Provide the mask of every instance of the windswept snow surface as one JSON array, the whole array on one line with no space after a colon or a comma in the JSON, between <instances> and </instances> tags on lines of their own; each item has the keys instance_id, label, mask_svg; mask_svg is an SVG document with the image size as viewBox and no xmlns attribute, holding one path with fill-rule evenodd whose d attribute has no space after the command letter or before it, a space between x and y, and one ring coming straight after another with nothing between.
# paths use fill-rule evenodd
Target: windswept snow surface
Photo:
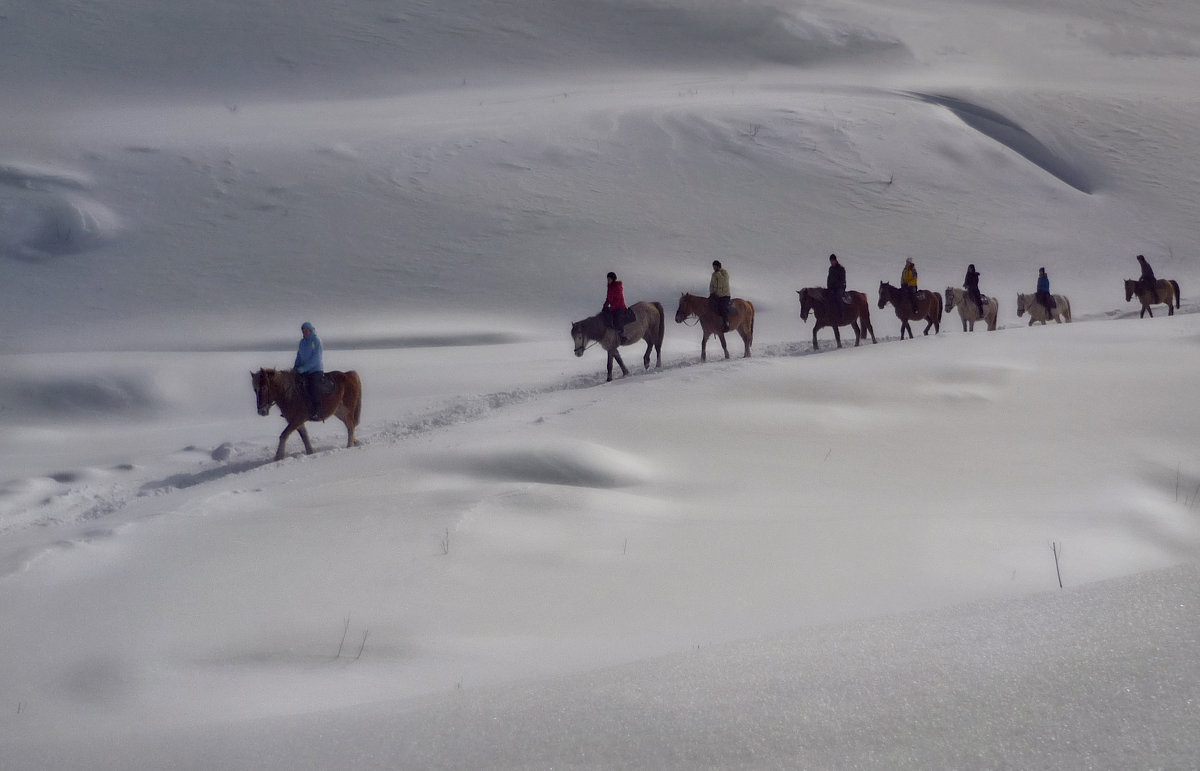
<instances>
[{"instance_id":1,"label":"windswept snow surface","mask_svg":"<svg viewBox=\"0 0 1200 771\"><path fill-rule=\"evenodd\" d=\"M1190 2L709 2L698 0L328 3L0 2L0 488L0 768L841 767L1191 768L1200 754L1200 451L1198 269L1200 20ZM255 415L250 371L290 365L301 321L317 325L329 369L357 369L366 389L359 447L347 449L339 421L310 426L319 452L272 462L282 419ZM628 300L660 300L669 314L662 368L642 369L640 344L622 351L632 375L604 384L602 350L572 356L569 323L598 311L608 269L622 275ZM958 286L969 262L1001 305L1000 331L965 334L955 312L932 334L901 342L892 308L876 308L878 282L896 282L905 257L916 259L924 289ZM869 298L878 344L832 351L832 333L800 321L794 289L823 284L830 251ZM735 335L699 362L700 329L671 320L680 292L703 293L714 257L757 309L752 358ZM1184 290L1181 309L1142 320L1122 290L1140 252ZM1043 265L1072 304L1073 324L1028 327L1015 308Z\"/></svg>"}]
</instances>

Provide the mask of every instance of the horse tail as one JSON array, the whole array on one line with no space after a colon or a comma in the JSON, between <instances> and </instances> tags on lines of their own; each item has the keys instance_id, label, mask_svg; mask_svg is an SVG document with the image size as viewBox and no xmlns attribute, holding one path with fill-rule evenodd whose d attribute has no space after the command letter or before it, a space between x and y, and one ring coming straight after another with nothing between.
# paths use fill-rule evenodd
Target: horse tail
<instances>
[{"instance_id":1,"label":"horse tail","mask_svg":"<svg viewBox=\"0 0 1200 771\"><path fill-rule=\"evenodd\" d=\"M1062 296L1063 303L1064 307L1064 315L1067 322L1070 323L1072 319L1071 318L1071 309L1069 300L1066 296Z\"/></svg>"},{"instance_id":2,"label":"horse tail","mask_svg":"<svg viewBox=\"0 0 1200 771\"><path fill-rule=\"evenodd\" d=\"M653 332L652 344L660 350L665 337L665 311L661 303L654 300L651 304L657 312L658 316Z\"/></svg>"},{"instance_id":3,"label":"horse tail","mask_svg":"<svg viewBox=\"0 0 1200 771\"><path fill-rule=\"evenodd\" d=\"M1180 308L1180 289L1178 283L1174 280L1170 280L1170 284L1172 285L1174 291L1175 301L1175 308L1178 309Z\"/></svg>"}]
</instances>

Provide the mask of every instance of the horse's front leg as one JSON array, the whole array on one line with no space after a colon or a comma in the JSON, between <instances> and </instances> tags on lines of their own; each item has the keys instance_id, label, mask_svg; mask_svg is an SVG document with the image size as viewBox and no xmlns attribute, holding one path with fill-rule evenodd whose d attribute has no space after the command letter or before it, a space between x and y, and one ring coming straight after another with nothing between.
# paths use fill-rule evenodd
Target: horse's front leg
<instances>
[{"instance_id":1,"label":"horse's front leg","mask_svg":"<svg viewBox=\"0 0 1200 771\"><path fill-rule=\"evenodd\" d=\"M612 377L612 363L614 359L619 366L623 376L628 376L629 372L618 351L615 348L609 351L608 370L608 380L611 381Z\"/></svg>"},{"instance_id":2,"label":"horse's front leg","mask_svg":"<svg viewBox=\"0 0 1200 771\"><path fill-rule=\"evenodd\" d=\"M719 340L721 344L725 359L729 359L730 355L727 347L727 343L725 333L719 331L717 334Z\"/></svg>"},{"instance_id":3,"label":"horse's front leg","mask_svg":"<svg viewBox=\"0 0 1200 771\"><path fill-rule=\"evenodd\" d=\"M812 344L813 350L819 350L818 342L817 337L817 332L820 327L820 325L814 322L814 326L812 336Z\"/></svg>"},{"instance_id":4,"label":"horse's front leg","mask_svg":"<svg viewBox=\"0 0 1200 771\"><path fill-rule=\"evenodd\" d=\"M308 433L305 426L302 423L297 429L297 433L302 439L305 449L306 454L312 455L315 452L309 438Z\"/></svg>"},{"instance_id":5,"label":"horse's front leg","mask_svg":"<svg viewBox=\"0 0 1200 771\"><path fill-rule=\"evenodd\" d=\"M832 326L835 336L836 347L839 349L842 347L841 343L839 326L835 322Z\"/></svg>"},{"instance_id":6,"label":"horse's front leg","mask_svg":"<svg viewBox=\"0 0 1200 771\"><path fill-rule=\"evenodd\" d=\"M701 359L702 363L706 361L706 350L707 344L710 334L709 332L705 331L702 336L701 353Z\"/></svg>"},{"instance_id":7,"label":"horse's front leg","mask_svg":"<svg viewBox=\"0 0 1200 771\"><path fill-rule=\"evenodd\" d=\"M312 451L306 432L303 428L303 423L288 423L284 430L280 435L275 460L278 461L285 458L285 447L288 438L293 431L299 431L307 451L310 455Z\"/></svg>"}]
</instances>

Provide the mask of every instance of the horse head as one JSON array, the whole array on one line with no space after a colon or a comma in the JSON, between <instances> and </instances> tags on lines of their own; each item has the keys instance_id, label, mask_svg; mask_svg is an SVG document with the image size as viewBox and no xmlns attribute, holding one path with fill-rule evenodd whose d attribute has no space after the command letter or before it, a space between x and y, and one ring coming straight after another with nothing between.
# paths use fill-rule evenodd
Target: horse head
<instances>
[{"instance_id":1,"label":"horse head","mask_svg":"<svg viewBox=\"0 0 1200 771\"><path fill-rule=\"evenodd\" d=\"M1126 302L1132 301L1131 300L1137 287L1137 281L1127 279L1124 283L1126 296Z\"/></svg>"},{"instance_id":2,"label":"horse head","mask_svg":"<svg viewBox=\"0 0 1200 771\"><path fill-rule=\"evenodd\" d=\"M891 298L891 292L894 288L887 282L881 280L879 289L878 308L882 310L884 309Z\"/></svg>"},{"instance_id":3,"label":"horse head","mask_svg":"<svg viewBox=\"0 0 1200 771\"><path fill-rule=\"evenodd\" d=\"M574 352L577 357L582 357L587 347L588 338L585 329L585 325L583 321L573 322L571 329L571 334L574 344Z\"/></svg>"},{"instance_id":4,"label":"horse head","mask_svg":"<svg viewBox=\"0 0 1200 771\"><path fill-rule=\"evenodd\" d=\"M689 296L687 293L682 293L680 299L675 316L676 323L683 323L692 313L688 300Z\"/></svg>"},{"instance_id":5,"label":"horse head","mask_svg":"<svg viewBox=\"0 0 1200 771\"><path fill-rule=\"evenodd\" d=\"M1018 318L1022 317L1026 310L1026 295L1018 294L1017 301L1017 314Z\"/></svg>"},{"instance_id":6,"label":"horse head","mask_svg":"<svg viewBox=\"0 0 1200 771\"><path fill-rule=\"evenodd\" d=\"M257 372L251 372L252 384L256 397L257 412L261 416L268 416L271 405L275 402L271 386L275 370L267 370L262 368Z\"/></svg>"},{"instance_id":7,"label":"horse head","mask_svg":"<svg viewBox=\"0 0 1200 771\"><path fill-rule=\"evenodd\" d=\"M944 310L947 314L952 311L954 307L957 298L956 295L958 291L955 288L947 286L945 294L945 306Z\"/></svg>"},{"instance_id":8,"label":"horse head","mask_svg":"<svg viewBox=\"0 0 1200 771\"><path fill-rule=\"evenodd\" d=\"M807 288L800 290L796 290L798 294L801 305L801 311L800 313L802 321L807 322L808 317L813 307L813 301Z\"/></svg>"}]
</instances>

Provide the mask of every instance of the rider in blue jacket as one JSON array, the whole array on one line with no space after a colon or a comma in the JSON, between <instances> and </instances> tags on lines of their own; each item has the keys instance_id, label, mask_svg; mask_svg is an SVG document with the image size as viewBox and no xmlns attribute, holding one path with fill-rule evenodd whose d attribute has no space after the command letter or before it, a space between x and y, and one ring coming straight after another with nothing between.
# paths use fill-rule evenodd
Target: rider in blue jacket
<instances>
[{"instance_id":1,"label":"rider in blue jacket","mask_svg":"<svg viewBox=\"0 0 1200 771\"><path fill-rule=\"evenodd\" d=\"M310 420L321 420L320 409L321 391L320 386L323 380L322 345L312 324L306 321L301 326L302 338L299 342L294 368L309 400L310 408Z\"/></svg>"}]
</instances>

